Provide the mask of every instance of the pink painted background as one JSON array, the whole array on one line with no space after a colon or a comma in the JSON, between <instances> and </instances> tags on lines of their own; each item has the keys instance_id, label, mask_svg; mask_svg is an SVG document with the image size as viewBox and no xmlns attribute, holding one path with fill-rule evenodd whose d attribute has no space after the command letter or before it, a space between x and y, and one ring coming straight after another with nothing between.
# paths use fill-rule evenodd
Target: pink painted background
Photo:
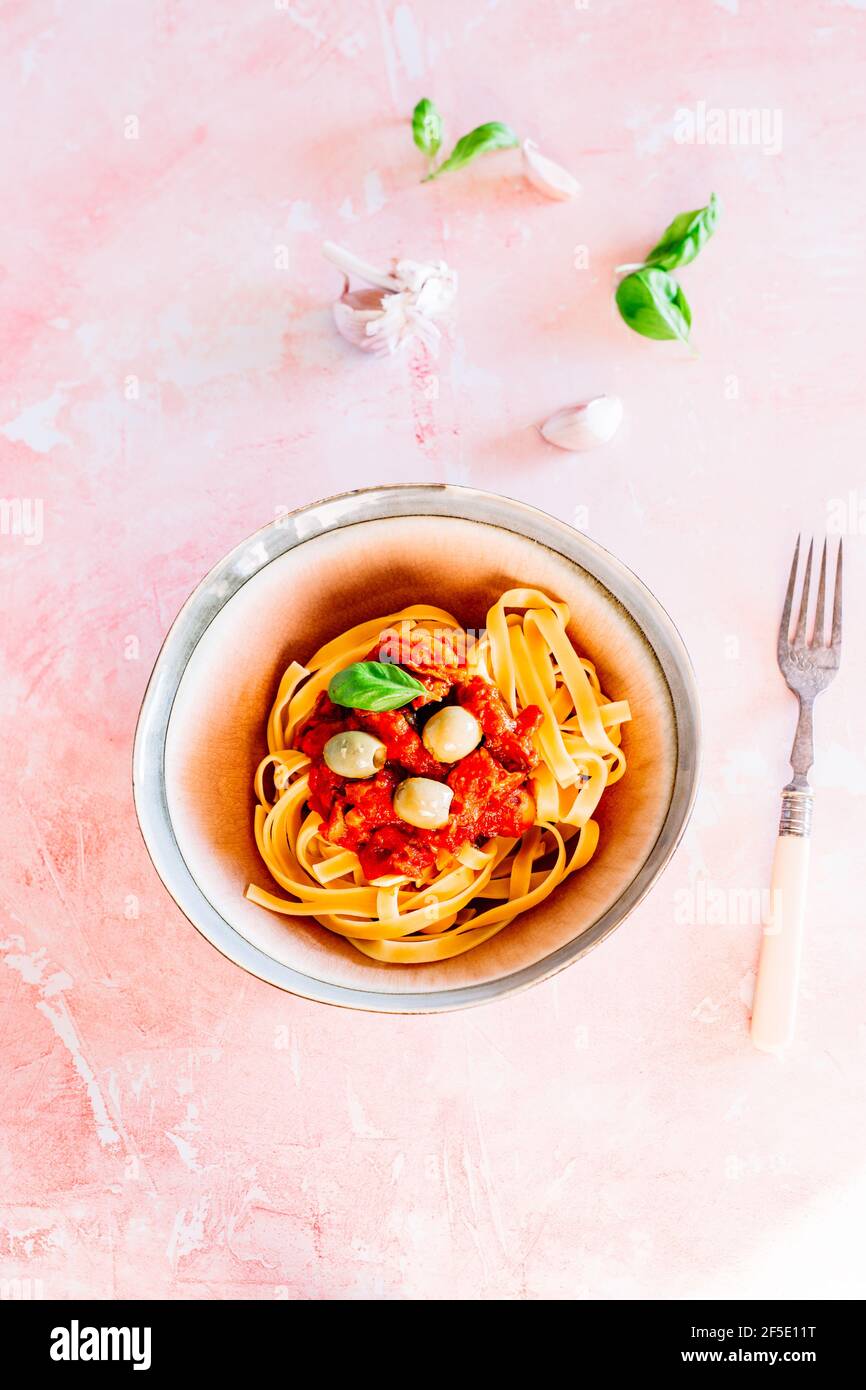
<instances>
[{"instance_id":1,"label":"pink painted background","mask_svg":"<svg viewBox=\"0 0 866 1390\"><path fill-rule=\"evenodd\" d=\"M67 1298L862 1296L866 1192L863 859L864 290L866 9L861 0L535 3L468 0L208 3L11 0L3 6L4 213L0 223L0 492L43 505L42 543L2 534L3 712L0 1277ZM227 549L276 512L349 487L397 480L447 480L507 492L576 522L643 576L680 625L697 667L706 719L704 784L693 822L675 861L647 902L607 944L558 979L496 1006L428 1020L368 1016L308 1005L241 974L193 931L162 890L139 839L130 794L130 746L139 703L161 638L190 588ZM708 922L701 902L766 886L795 709L774 669L774 635L794 533L844 527L849 559L845 672L819 706L813 877L798 1042L784 1062L753 1052L746 1031L760 924ZM340 279L318 250L328 236L369 257L445 257L461 274L458 313L430 399L418 360L368 361L335 336L328 309ZM725 205L718 235L684 274L699 356L630 335L611 308L612 267L645 251L673 215L716 190ZM421 94L436 97L453 137L485 119L505 119L575 171L584 187L578 203L552 205L525 186L513 151L423 188L406 118ZM624 397L627 421L609 448L576 458L542 444L534 424L556 408L601 390ZM675 111L698 104L782 112L782 150L675 142Z\"/></svg>"}]
</instances>

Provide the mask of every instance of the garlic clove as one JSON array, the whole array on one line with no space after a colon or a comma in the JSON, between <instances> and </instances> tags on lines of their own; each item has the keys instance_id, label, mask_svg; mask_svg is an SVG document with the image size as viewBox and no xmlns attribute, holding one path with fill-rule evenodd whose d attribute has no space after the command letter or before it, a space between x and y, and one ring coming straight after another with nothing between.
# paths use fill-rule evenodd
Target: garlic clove
<instances>
[{"instance_id":1,"label":"garlic clove","mask_svg":"<svg viewBox=\"0 0 866 1390\"><path fill-rule=\"evenodd\" d=\"M381 270L358 257L353 253L329 240L323 243L322 252L325 257L343 271L345 276L354 275L372 285L385 290L399 290L402 286L400 280L393 274Z\"/></svg>"},{"instance_id":2,"label":"garlic clove","mask_svg":"<svg viewBox=\"0 0 866 1390\"><path fill-rule=\"evenodd\" d=\"M563 409L555 413L538 428L546 441L565 450L580 452L588 450L608 442L620 426L623 416L623 403L618 397L602 395L587 402Z\"/></svg>"},{"instance_id":3,"label":"garlic clove","mask_svg":"<svg viewBox=\"0 0 866 1390\"><path fill-rule=\"evenodd\" d=\"M571 173L563 167L540 153L536 144L530 140L525 140L522 145L523 165L524 175L533 187L549 198L562 201L573 199L581 193L581 186Z\"/></svg>"},{"instance_id":4,"label":"garlic clove","mask_svg":"<svg viewBox=\"0 0 866 1390\"><path fill-rule=\"evenodd\" d=\"M382 354L387 348L387 344L377 330L383 318L383 300L388 297L388 292L380 289L367 289L349 292L347 279L343 294L332 306L334 321L338 331L345 340L360 350Z\"/></svg>"}]
</instances>

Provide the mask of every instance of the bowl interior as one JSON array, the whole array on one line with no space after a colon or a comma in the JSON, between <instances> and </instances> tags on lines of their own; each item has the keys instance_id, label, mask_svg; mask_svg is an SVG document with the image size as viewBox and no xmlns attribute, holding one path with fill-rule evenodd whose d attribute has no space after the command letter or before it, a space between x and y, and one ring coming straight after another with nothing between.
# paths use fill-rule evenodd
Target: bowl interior
<instances>
[{"instance_id":1,"label":"bowl interior","mask_svg":"<svg viewBox=\"0 0 866 1390\"><path fill-rule=\"evenodd\" d=\"M182 675L168 723L165 750L166 795L173 832L189 870L210 903L229 925L272 959L311 978L344 988L406 995L466 987L498 979L540 961L585 932L613 904L646 862L663 824L671 800L677 760L677 738L671 692L651 645L627 610L585 570L537 542L491 524L442 516L405 516L364 521L306 539L254 573L224 605L199 639ZM482 628L488 608L504 589L517 586L539 588L568 603L572 614L570 633L580 652L595 662L606 695L630 700L633 718L623 731L628 770L625 778L605 793L597 815L602 830L599 848L591 863L562 884L543 905L521 917L484 945L452 960L417 966L384 966L370 960L308 918L282 918L244 899L248 882L275 889L257 853L252 830L254 769L266 750L265 723L281 672L292 659L305 661L320 644L359 622L425 600L452 611L465 627Z\"/></svg>"}]
</instances>

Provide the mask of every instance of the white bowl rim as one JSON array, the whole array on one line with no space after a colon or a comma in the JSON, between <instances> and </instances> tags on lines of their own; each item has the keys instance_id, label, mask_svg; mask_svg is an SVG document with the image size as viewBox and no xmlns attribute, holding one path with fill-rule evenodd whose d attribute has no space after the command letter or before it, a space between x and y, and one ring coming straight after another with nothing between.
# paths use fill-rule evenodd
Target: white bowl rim
<instances>
[{"instance_id":1,"label":"white bowl rim","mask_svg":"<svg viewBox=\"0 0 866 1390\"><path fill-rule=\"evenodd\" d=\"M242 541L211 569L186 600L165 636L145 692L134 736L132 781L135 810L148 854L165 888L192 925L227 958L269 984L312 1001L376 1012L407 1014L444 1012L508 996L563 970L606 938L644 898L669 861L683 835L695 803L700 771L700 704L694 672L681 635L659 601L632 571L595 541L539 509L503 495L450 484L420 483L377 486L339 494L283 514ZM671 694L677 748L672 795L664 821L647 859L613 904L585 931L546 956L511 973L480 983L443 990L398 993L356 988L309 976L277 961L251 943L214 908L190 873L174 833L168 805L165 771L165 743L174 700L192 652L215 617L241 587L270 562L313 536L376 519L430 514L479 522L533 539L590 574L615 598L652 648Z\"/></svg>"}]
</instances>

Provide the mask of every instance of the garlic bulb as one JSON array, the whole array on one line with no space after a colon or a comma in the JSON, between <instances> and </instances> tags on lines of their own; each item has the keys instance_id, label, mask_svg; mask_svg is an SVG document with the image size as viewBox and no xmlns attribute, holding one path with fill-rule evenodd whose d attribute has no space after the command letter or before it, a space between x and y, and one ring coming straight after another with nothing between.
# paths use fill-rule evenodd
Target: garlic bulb
<instances>
[{"instance_id":1,"label":"garlic bulb","mask_svg":"<svg viewBox=\"0 0 866 1390\"><path fill-rule=\"evenodd\" d=\"M522 145L523 165L524 175L533 187L549 198L563 201L571 199L579 195L581 188L577 180L564 168L539 152L536 144L530 140L525 140Z\"/></svg>"},{"instance_id":2,"label":"garlic bulb","mask_svg":"<svg viewBox=\"0 0 866 1390\"><path fill-rule=\"evenodd\" d=\"M380 354L393 353L414 338L421 339L433 354L437 354L441 333L434 320L446 314L453 304L457 286L457 275L443 262L425 263L408 260L397 261L392 272L381 271L331 242L323 244L323 254L344 271L344 290L333 309L335 323L341 335L358 348ZM376 288L350 291L348 276L354 274Z\"/></svg>"},{"instance_id":3,"label":"garlic bulb","mask_svg":"<svg viewBox=\"0 0 866 1390\"><path fill-rule=\"evenodd\" d=\"M584 451L608 442L616 432L623 418L623 403L618 397L603 395L586 402L558 411L540 426L540 431L545 440L563 449L573 451Z\"/></svg>"}]
</instances>

